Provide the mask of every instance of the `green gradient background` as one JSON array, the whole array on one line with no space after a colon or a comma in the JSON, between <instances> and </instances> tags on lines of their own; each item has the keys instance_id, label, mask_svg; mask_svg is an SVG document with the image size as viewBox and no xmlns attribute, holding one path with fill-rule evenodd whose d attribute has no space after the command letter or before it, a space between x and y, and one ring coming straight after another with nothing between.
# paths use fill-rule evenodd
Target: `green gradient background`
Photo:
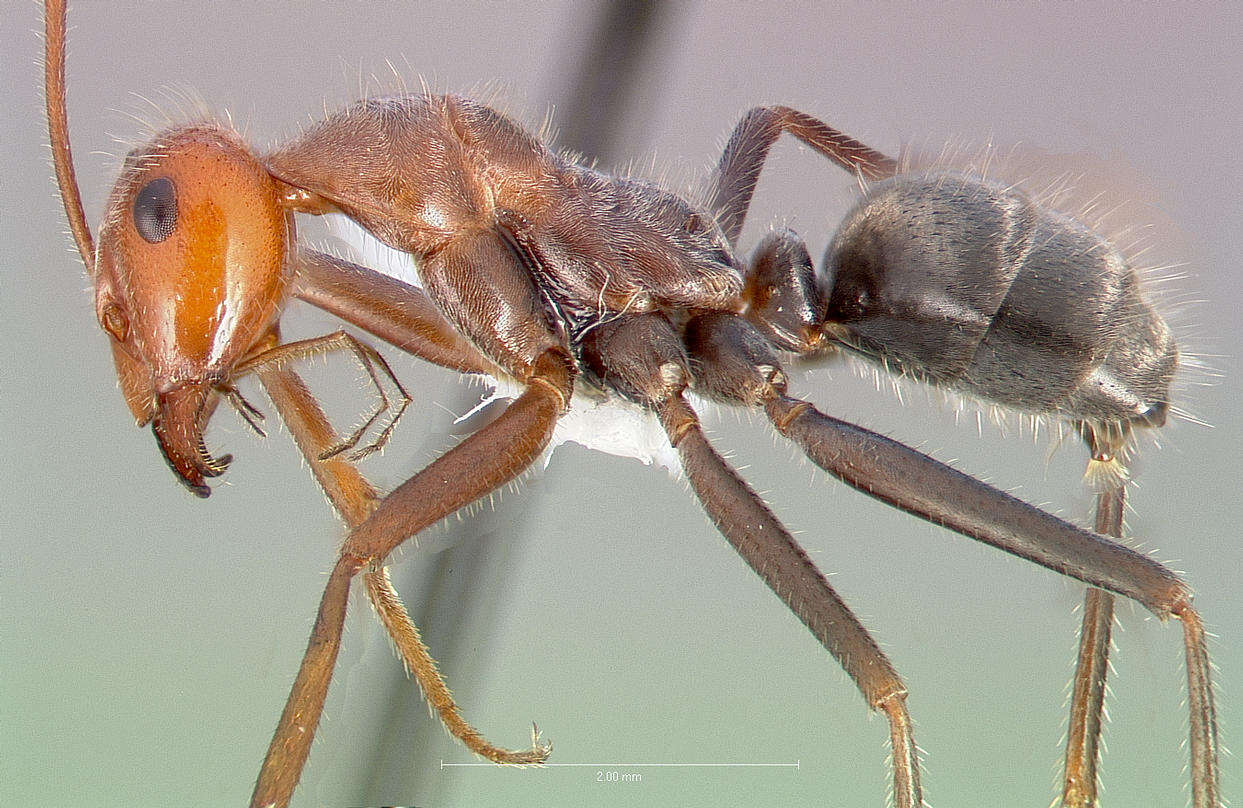
<instances>
[{"instance_id":1,"label":"green gradient background","mask_svg":"<svg viewBox=\"0 0 1243 808\"><path fill-rule=\"evenodd\" d=\"M284 434L261 443L222 410L208 443L238 458L210 501L195 501L172 481L148 433L131 429L51 185L41 111L36 6L10 1L4 30L4 263L0 502L0 804L15 806L242 805L296 669L340 530ZM438 762L472 760L428 718L357 593L336 681L295 805L883 805L887 734L828 656L719 538L677 482L634 463L570 447L557 453L547 473L474 523L440 532L464 538L437 567L409 550L394 573L470 719L495 741L517 746L537 719L562 763L800 761L800 769L641 769L643 783L596 784L594 768L440 770ZM1236 460L1241 424L1239 226L1240 18L1224 5L1133 11L1121 4L1032 7L953 6L926 17L898 6L683 5L670 14L619 138L627 157L697 177L715 160L725 135L749 105L781 102L811 112L887 152L926 135L1094 152L1149 178L1185 238L1190 276L1176 292L1200 302L1176 319L1224 378L1190 392L1186 406L1213 428L1177 422L1139 465L1129 529L1192 582L1215 641L1224 743L1242 739L1243 609ZM891 511L823 478L759 426L724 413L713 431L887 648L908 683L933 806L1046 806L1053 798L1081 587ZM157 5L83 2L71 10L70 115L86 206L96 220L114 173L112 133L132 139L140 128L123 114L170 84L192 88L267 145L356 92L357 76L405 60L440 88L466 90L498 79L512 108L534 122L570 90L592 20L590 4L561 3L520 11L499 4ZM1122 605L1104 767L1106 806L1185 805L1180 631ZM907 405L840 370L800 382L822 408L901 438L1077 521L1088 517L1078 447L1061 449L955 424L949 410ZM848 178L788 143L766 170L744 243L781 221L801 231L817 258L852 195ZM450 411L465 411L468 399L453 376L398 360L417 401L382 460L367 471L390 486L449 444ZM340 360L313 375L345 418L358 407L353 369ZM291 336L324 332L330 321L300 309L287 320ZM1238 802L1243 783L1237 758L1224 759L1224 787Z\"/></svg>"}]
</instances>

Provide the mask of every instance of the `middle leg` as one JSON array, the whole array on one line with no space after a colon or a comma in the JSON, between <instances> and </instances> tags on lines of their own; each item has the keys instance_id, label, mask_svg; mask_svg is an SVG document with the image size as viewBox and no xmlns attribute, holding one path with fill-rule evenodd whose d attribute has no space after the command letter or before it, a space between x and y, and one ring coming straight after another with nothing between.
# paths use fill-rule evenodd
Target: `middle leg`
<instances>
[{"instance_id":1,"label":"middle leg","mask_svg":"<svg viewBox=\"0 0 1243 808\"><path fill-rule=\"evenodd\" d=\"M907 690L892 664L793 537L753 491L707 442L695 413L682 396L690 378L680 337L661 313L621 317L591 331L583 344L584 360L606 386L654 411L678 452L691 487L715 526L752 568L842 665L872 708L883 711L889 722L892 753L894 804L900 808L922 808L918 755L906 702Z\"/></svg>"}]
</instances>

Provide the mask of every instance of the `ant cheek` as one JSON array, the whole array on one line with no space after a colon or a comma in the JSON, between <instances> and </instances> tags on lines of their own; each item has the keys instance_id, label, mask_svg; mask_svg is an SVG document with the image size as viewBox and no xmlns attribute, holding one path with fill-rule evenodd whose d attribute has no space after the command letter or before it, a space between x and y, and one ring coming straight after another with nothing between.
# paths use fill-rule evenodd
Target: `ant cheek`
<instances>
[{"instance_id":1,"label":"ant cheek","mask_svg":"<svg viewBox=\"0 0 1243 808\"><path fill-rule=\"evenodd\" d=\"M152 376L149 367L143 362L131 355L120 341L111 341L111 348L119 385L127 405L135 419L137 425L142 426L151 421L155 413L155 390Z\"/></svg>"}]
</instances>

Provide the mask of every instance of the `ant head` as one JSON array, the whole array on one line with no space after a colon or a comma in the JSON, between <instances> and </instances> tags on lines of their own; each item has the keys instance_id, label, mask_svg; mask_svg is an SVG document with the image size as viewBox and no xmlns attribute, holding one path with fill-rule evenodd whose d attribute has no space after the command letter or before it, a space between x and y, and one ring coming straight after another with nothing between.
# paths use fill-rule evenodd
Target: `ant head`
<instances>
[{"instance_id":1,"label":"ant head","mask_svg":"<svg viewBox=\"0 0 1243 808\"><path fill-rule=\"evenodd\" d=\"M206 497L210 492L203 479L223 472L229 458L213 459L204 446L202 432L219 396L217 387L227 383L237 363L268 345L292 275L287 255L293 240L292 216L282 205L280 186L233 132L211 123L166 131L146 147L131 153L111 195L100 233L95 263L96 310L100 325L109 335L122 392L139 425L151 422L160 447L173 470L193 493Z\"/></svg>"}]
</instances>

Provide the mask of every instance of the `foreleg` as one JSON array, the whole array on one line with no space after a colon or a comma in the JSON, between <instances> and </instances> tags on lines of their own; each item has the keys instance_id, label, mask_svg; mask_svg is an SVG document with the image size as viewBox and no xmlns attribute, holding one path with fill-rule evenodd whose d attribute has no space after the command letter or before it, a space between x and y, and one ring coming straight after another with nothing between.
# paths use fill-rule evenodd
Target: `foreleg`
<instances>
[{"instance_id":1,"label":"foreleg","mask_svg":"<svg viewBox=\"0 0 1243 808\"><path fill-rule=\"evenodd\" d=\"M302 770L320 714L339 647L350 581L360 570L368 570L368 590L406 661L418 672L421 666L430 670L429 679L444 687L380 566L391 551L414 534L519 476L545 449L559 414L567 407L573 385L574 367L568 351L537 317L502 319L488 316L495 306L538 308L533 289L497 233L483 231L444 249L427 271L442 299L457 318L450 335L470 333L472 346L483 342L506 373L526 383L528 389L495 420L475 433L386 496L347 537L326 588L304 660L270 746L252 798L252 806L287 805ZM425 685L425 691L449 727L473 749L500 762L539 762L548 751L536 743L530 751L513 753L491 747L461 720L447 693ZM333 445L319 413L297 403L294 395L292 421L318 428L307 428L306 452L322 452ZM402 311L389 319L363 296L361 308L377 328L401 340ZM480 294L477 280L486 273L495 286L494 294ZM452 353L446 358L456 362L463 357ZM259 368L260 373L279 373L271 368ZM404 298L418 302L422 293Z\"/></svg>"}]
</instances>

